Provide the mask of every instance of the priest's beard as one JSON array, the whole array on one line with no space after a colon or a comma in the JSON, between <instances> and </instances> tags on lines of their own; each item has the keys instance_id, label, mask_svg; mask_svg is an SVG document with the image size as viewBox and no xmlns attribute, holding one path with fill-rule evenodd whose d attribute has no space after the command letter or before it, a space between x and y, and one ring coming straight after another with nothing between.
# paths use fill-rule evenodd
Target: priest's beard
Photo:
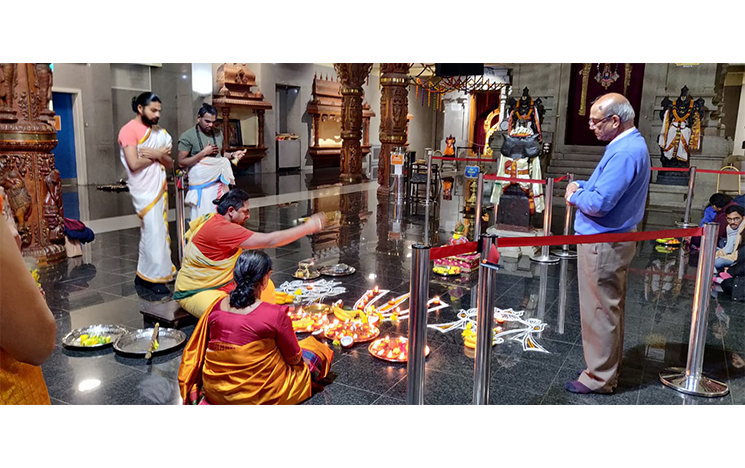
<instances>
[{"instance_id":1,"label":"priest's beard","mask_svg":"<svg viewBox=\"0 0 745 468\"><path fill-rule=\"evenodd\" d=\"M145 114L141 114L141 119L143 123L149 127L151 127L158 124L159 118L160 117L156 117L156 118L152 120L148 118L147 118Z\"/></svg>"}]
</instances>

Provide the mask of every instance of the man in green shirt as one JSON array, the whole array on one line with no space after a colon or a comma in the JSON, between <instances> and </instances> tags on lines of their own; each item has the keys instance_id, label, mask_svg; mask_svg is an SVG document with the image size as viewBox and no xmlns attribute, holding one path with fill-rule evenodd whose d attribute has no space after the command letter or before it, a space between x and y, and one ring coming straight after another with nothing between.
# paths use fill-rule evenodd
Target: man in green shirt
<instances>
[{"instance_id":1,"label":"man in green shirt","mask_svg":"<svg viewBox=\"0 0 745 468\"><path fill-rule=\"evenodd\" d=\"M190 220L214 212L215 206L212 201L219 198L229 190L229 186L235 182L230 162L237 163L245 154L245 150L228 153L223 158L219 151L223 144L223 135L216 126L217 111L212 105L204 103L199 111L196 125L182 134L179 139L178 150L178 163L180 168L188 168L189 188L184 204L190 206Z\"/></svg>"}]
</instances>

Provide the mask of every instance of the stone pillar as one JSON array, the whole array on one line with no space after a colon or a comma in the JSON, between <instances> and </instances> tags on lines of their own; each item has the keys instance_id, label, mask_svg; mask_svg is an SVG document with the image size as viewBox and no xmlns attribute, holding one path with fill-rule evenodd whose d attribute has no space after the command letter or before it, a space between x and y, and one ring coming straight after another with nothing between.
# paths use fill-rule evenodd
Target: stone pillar
<instances>
[{"instance_id":1,"label":"stone pillar","mask_svg":"<svg viewBox=\"0 0 745 468\"><path fill-rule=\"evenodd\" d=\"M743 156L745 153L742 146L745 141L745 74L743 74L743 80L740 97L737 121L734 137L734 143L733 154Z\"/></svg>"},{"instance_id":2,"label":"stone pillar","mask_svg":"<svg viewBox=\"0 0 745 468\"><path fill-rule=\"evenodd\" d=\"M362 128L362 103L363 93L362 86L365 82L372 68L372 63L338 63L333 65L341 81L342 109L342 128L341 132L342 144L340 161L341 169L340 179L343 184L353 183L362 181L362 155L361 148Z\"/></svg>"},{"instance_id":3,"label":"stone pillar","mask_svg":"<svg viewBox=\"0 0 745 468\"><path fill-rule=\"evenodd\" d=\"M4 189L21 237L23 254L37 259L40 267L61 261L66 257L61 184L60 174L55 168L54 156L50 152L57 145L56 130L50 123L54 123L54 113L48 109L52 94L52 73L49 64L23 64L1 63L0 68L0 184Z\"/></svg>"},{"instance_id":4,"label":"stone pillar","mask_svg":"<svg viewBox=\"0 0 745 468\"><path fill-rule=\"evenodd\" d=\"M378 160L378 194L387 196L390 192L389 182L390 170L390 155L393 148L397 146L405 146L407 142L408 88L409 81L407 75L411 64L403 63L384 63L380 65L381 69L380 82L382 86L380 112L380 128L379 137L381 144L381 149Z\"/></svg>"}]
</instances>

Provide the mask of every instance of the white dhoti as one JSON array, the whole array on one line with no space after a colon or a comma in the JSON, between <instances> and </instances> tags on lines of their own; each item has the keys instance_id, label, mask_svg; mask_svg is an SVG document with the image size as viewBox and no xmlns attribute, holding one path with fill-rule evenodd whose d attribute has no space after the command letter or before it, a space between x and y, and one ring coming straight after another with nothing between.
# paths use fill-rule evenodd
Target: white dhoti
<instances>
[{"instance_id":1,"label":"white dhoti","mask_svg":"<svg viewBox=\"0 0 745 468\"><path fill-rule=\"evenodd\" d=\"M128 185L133 204L138 216L141 220L141 237L139 245L139 255L137 269L137 276L152 283L165 283L171 281L176 270L171 260L170 243L167 220L167 187L166 168L161 164L156 162L139 171L132 173L127 165L123 150L120 156L129 176ZM172 145L171 136L163 129L153 126L138 144L138 149L144 147L155 149Z\"/></svg>"},{"instance_id":2,"label":"white dhoti","mask_svg":"<svg viewBox=\"0 0 745 468\"><path fill-rule=\"evenodd\" d=\"M700 148L700 123L697 115L692 129L688 124L688 114L678 118L677 112L670 116L670 110L666 110L663 120L665 123L658 138L658 144L662 149L663 156L669 160L676 159L682 161L688 161L690 153Z\"/></svg>"},{"instance_id":3,"label":"white dhoti","mask_svg":"<svg viewBox=\"0 0 745 468\"><path fill-rule=\"evenodd\" d=\"M223 157L205 157L198 163L190 168L188 173L189 181L189 189L185 199L185 205L190 206L190 221L198 217L215 212L215 206L212 202L220 197L229 190L229 185L235 183L233 172L229 160Z\"/></svg>"},{"instance_id":4,"label":"white dhoti","mask_svg":"<svg viewBox=\"0 0 745 468\"><path fill-rule=\"evenodd\" d=\"M540 180L542 175L540 163L537 157L533 162L527 158L514 159L508 158L502 155L499 160L497 176L502 177ZM531 214L536 213L542 213L545 207L543 190L543 186L538 183L518 183L518 185L528 198ZM495 204L499 204L499 200L504 191L513 182L503 181L495 181L494 187L491 197L491 202Z\"/></svg>"}]
</instances>

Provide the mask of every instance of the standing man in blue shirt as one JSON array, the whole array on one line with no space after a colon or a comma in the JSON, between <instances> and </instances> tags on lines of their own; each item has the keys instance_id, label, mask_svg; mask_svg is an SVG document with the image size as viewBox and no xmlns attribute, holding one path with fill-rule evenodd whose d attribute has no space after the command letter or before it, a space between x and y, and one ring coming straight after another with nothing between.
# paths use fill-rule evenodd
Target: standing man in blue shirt
<instances>
[{"instance_id":1,"label":"standing man in blue shirt","mask_svg":"<svg viewBox=\"0 0 745 468\"><path fill-rule=\"evenodd\" d=\"M603 157L588 181L576 181L568 184L565 195L567 202L577 207L575 232L580 235L633 232L644 215L650 177L650 159L646 141L634 125L635 111L625 96L615 93L609 93L599 98L591 107L589 127L600 141L609 141ZM636 250L635 242L617 243L578 244L578 276L583 347L587 367L575 381L566 382L566 390L575 393L612 393L617 384L623 350L624 311L628 269Z\"/></svg>"}]
</instances>

